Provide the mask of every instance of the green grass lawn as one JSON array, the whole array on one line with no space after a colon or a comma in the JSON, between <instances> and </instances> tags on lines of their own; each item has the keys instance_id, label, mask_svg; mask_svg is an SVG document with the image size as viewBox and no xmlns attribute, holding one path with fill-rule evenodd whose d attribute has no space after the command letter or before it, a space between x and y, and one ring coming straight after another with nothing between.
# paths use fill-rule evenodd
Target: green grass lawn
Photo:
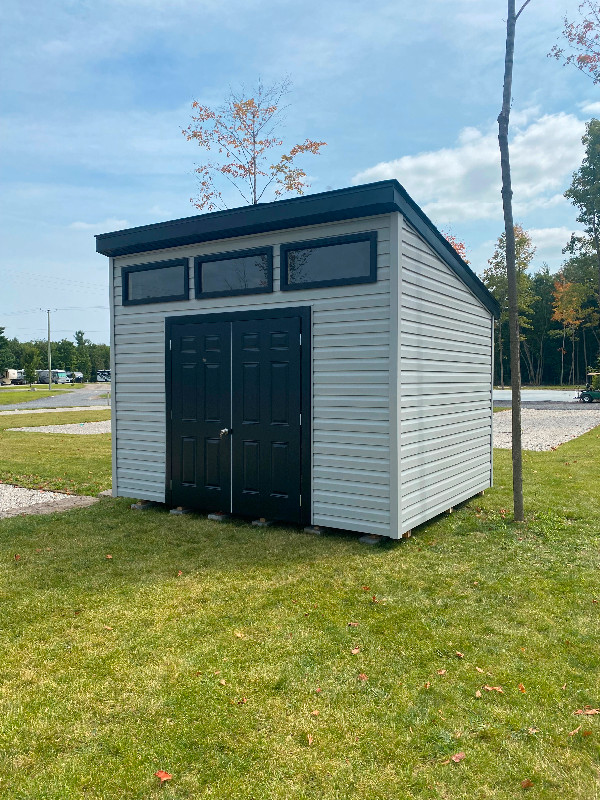
<instances>
[{"instance_id":1,"label":"green grass lawn","mask_svg":"<svg viewBox=\"0 0 600 800\"><path fill-rule=\"evenodd\" d=\"M111 487L111 445L110 434L80 436L9 431L8 428L66 424L110 419L110 409L91 409L83 412L72 412L24 414L0 416L0 482L10 483L28 488L39 488L76 494L94 494Z\"/></svg>"},{"instance_id":2,"label":"green grass lawn","mask_svg":"<svg viewBox=\"0 0 600 800\"><path fill-rule=\"evenodd\" d=\"M166 511L132 512L127 500L105 500L92 508L49 517L22 517L0 521L0 798L29 800L174 798L362 800L563 798L598 799L600 716L574 713L600 706L599 614L600 428L549 453L525 453L527 523L517 527L510 523L509 451L495 451L496 488L419 529L405 542L368 549L348 534L314 538L285 527L257 529L241 521L219 524L198 516L170 516ZM166 770L173 776L161 789L155 771Z\"/></svg>"},{"instance_id":3,"label":"green grass lawn","mask_svg":"<svg viewBox=\"0 0 600 800\"><path fill-rule=\"evenodd\" d=\"M0 390L0 405L17 404L23 403L55 396L71 390L55 389L50 390L41 388L34 392L27 389L4 389Z\"/></svg>"}]
</instances>

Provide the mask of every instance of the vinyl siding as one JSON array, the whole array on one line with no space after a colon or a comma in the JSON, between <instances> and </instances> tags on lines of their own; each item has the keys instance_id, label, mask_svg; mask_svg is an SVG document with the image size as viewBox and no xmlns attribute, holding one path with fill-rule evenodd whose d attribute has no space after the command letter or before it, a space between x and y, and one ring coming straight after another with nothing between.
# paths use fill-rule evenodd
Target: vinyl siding
<instances>
[{"instance_id":1,"label":"vinyl siding","mask_svg":"<svg viewBox=\"0 0 600 800\"><path fill-rule=\"evenodd\" d=\"M396 536L396 517L391 525L389 408L390 398L390 214L376 217L270 233L113 259L114 357L113 428L116 437L115 494L157 501L165 500L166 460L164 318L168 316L247 310L262 307L312 306L312 416L312 522L317 525ZM126 265L264 246L274 245L274 293L132 306L121 305L121 268ZM279 244L372 230L378 231L378 283L283 292L279 291ZM193 271L190 267L190 297L194 290Z\"/></svg>"},{"instance_id":2,"label":"vinyl siding","mask_svg":"<svg viewBox=\"0 0 600 800\"><path fill-rule=\"evenodd\" d=\"M491 485L492 431L492 389L491 385L493 321L491 315L460 280L428 246L407 222L402 221L400 236L401 267L399 313L398 379L400 484L399 519L400 533L407 531Z\"/></svg>"}]
</instances>

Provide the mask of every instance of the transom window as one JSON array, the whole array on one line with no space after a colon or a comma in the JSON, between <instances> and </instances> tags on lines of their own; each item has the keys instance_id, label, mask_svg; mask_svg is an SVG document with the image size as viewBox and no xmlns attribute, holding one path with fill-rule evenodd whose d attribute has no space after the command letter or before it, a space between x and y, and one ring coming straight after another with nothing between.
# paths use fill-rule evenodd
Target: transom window
<instances>
[{"instance_id":1,"label":"transom window","mask_svg":"<svg viewBox=\"0 0 600 800\"><path fill-rule=\"evenodd\" d=\"M273 292L272 266L273 262L272 247L241 251L237 251L205 256L199 256L194 259L195 269L195 292L197 298L203 297L220 296Z\"/></svg>"},{"instance_id":2,"label":"transom window","mask_svg":"<svg viewBox=\"0 0 600 800\"><path fill-rule=\"evenodd\" d=\"M189 299L189 278L188 259L184 258L126 267L122 268L122 282L123 304L129 305Z\"/></svg>"},{"instance_id":3,"label":"transom window","mask_svg":"<svg viewBox=\"0 0 600 800\"><path fill-rule=\"evenodd\" d=\"M373 282L377 281L377 232L369 232L358 234L286 244L281 246L281 290Z\"/></svg>"}]
</instances>

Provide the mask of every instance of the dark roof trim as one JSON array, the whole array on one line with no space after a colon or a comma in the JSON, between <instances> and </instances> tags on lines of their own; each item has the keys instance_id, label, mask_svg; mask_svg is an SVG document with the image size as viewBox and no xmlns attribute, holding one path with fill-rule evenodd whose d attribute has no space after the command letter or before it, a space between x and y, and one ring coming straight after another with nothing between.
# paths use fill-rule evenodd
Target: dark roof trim
<instances>
[{"instance_id":1,"label":"dark roof trim","mask_svg":"<svg viewBox=\"0 0 600 800\"><path fill-rule=\"evenodd\" d=\"M228 238L234 238L260 233L378 215L397 211L401 213L442 259L453 270L494 316L499 317L500 310L496 300L419 207L396 179L378 182L289 199L226 210L103 234L96 235L96 251L104 255L114 257Z\"/></svg>"}]
</instances>

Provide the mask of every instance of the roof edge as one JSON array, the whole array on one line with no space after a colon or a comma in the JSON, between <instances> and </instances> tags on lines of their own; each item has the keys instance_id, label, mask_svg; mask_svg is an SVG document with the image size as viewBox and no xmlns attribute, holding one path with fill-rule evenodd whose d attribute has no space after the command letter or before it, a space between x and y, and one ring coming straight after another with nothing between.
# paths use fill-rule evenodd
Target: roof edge
<instances>
[{"instance_id":1,"label":"roof edge","mask_svg":"<svg viewBox=\"0 0 600 800\"><path fill-rule=\"evenodd\" d=\"M443 261L447 264L496 318L500 315L500 306L481 281L396 179L382 181L265 203L240 207L96 235L96 252L111 257L128 255L229 238L234 238L290 228L296 228L388 213L399 212L407 219Z\"/></svg>"}]
</instances>

